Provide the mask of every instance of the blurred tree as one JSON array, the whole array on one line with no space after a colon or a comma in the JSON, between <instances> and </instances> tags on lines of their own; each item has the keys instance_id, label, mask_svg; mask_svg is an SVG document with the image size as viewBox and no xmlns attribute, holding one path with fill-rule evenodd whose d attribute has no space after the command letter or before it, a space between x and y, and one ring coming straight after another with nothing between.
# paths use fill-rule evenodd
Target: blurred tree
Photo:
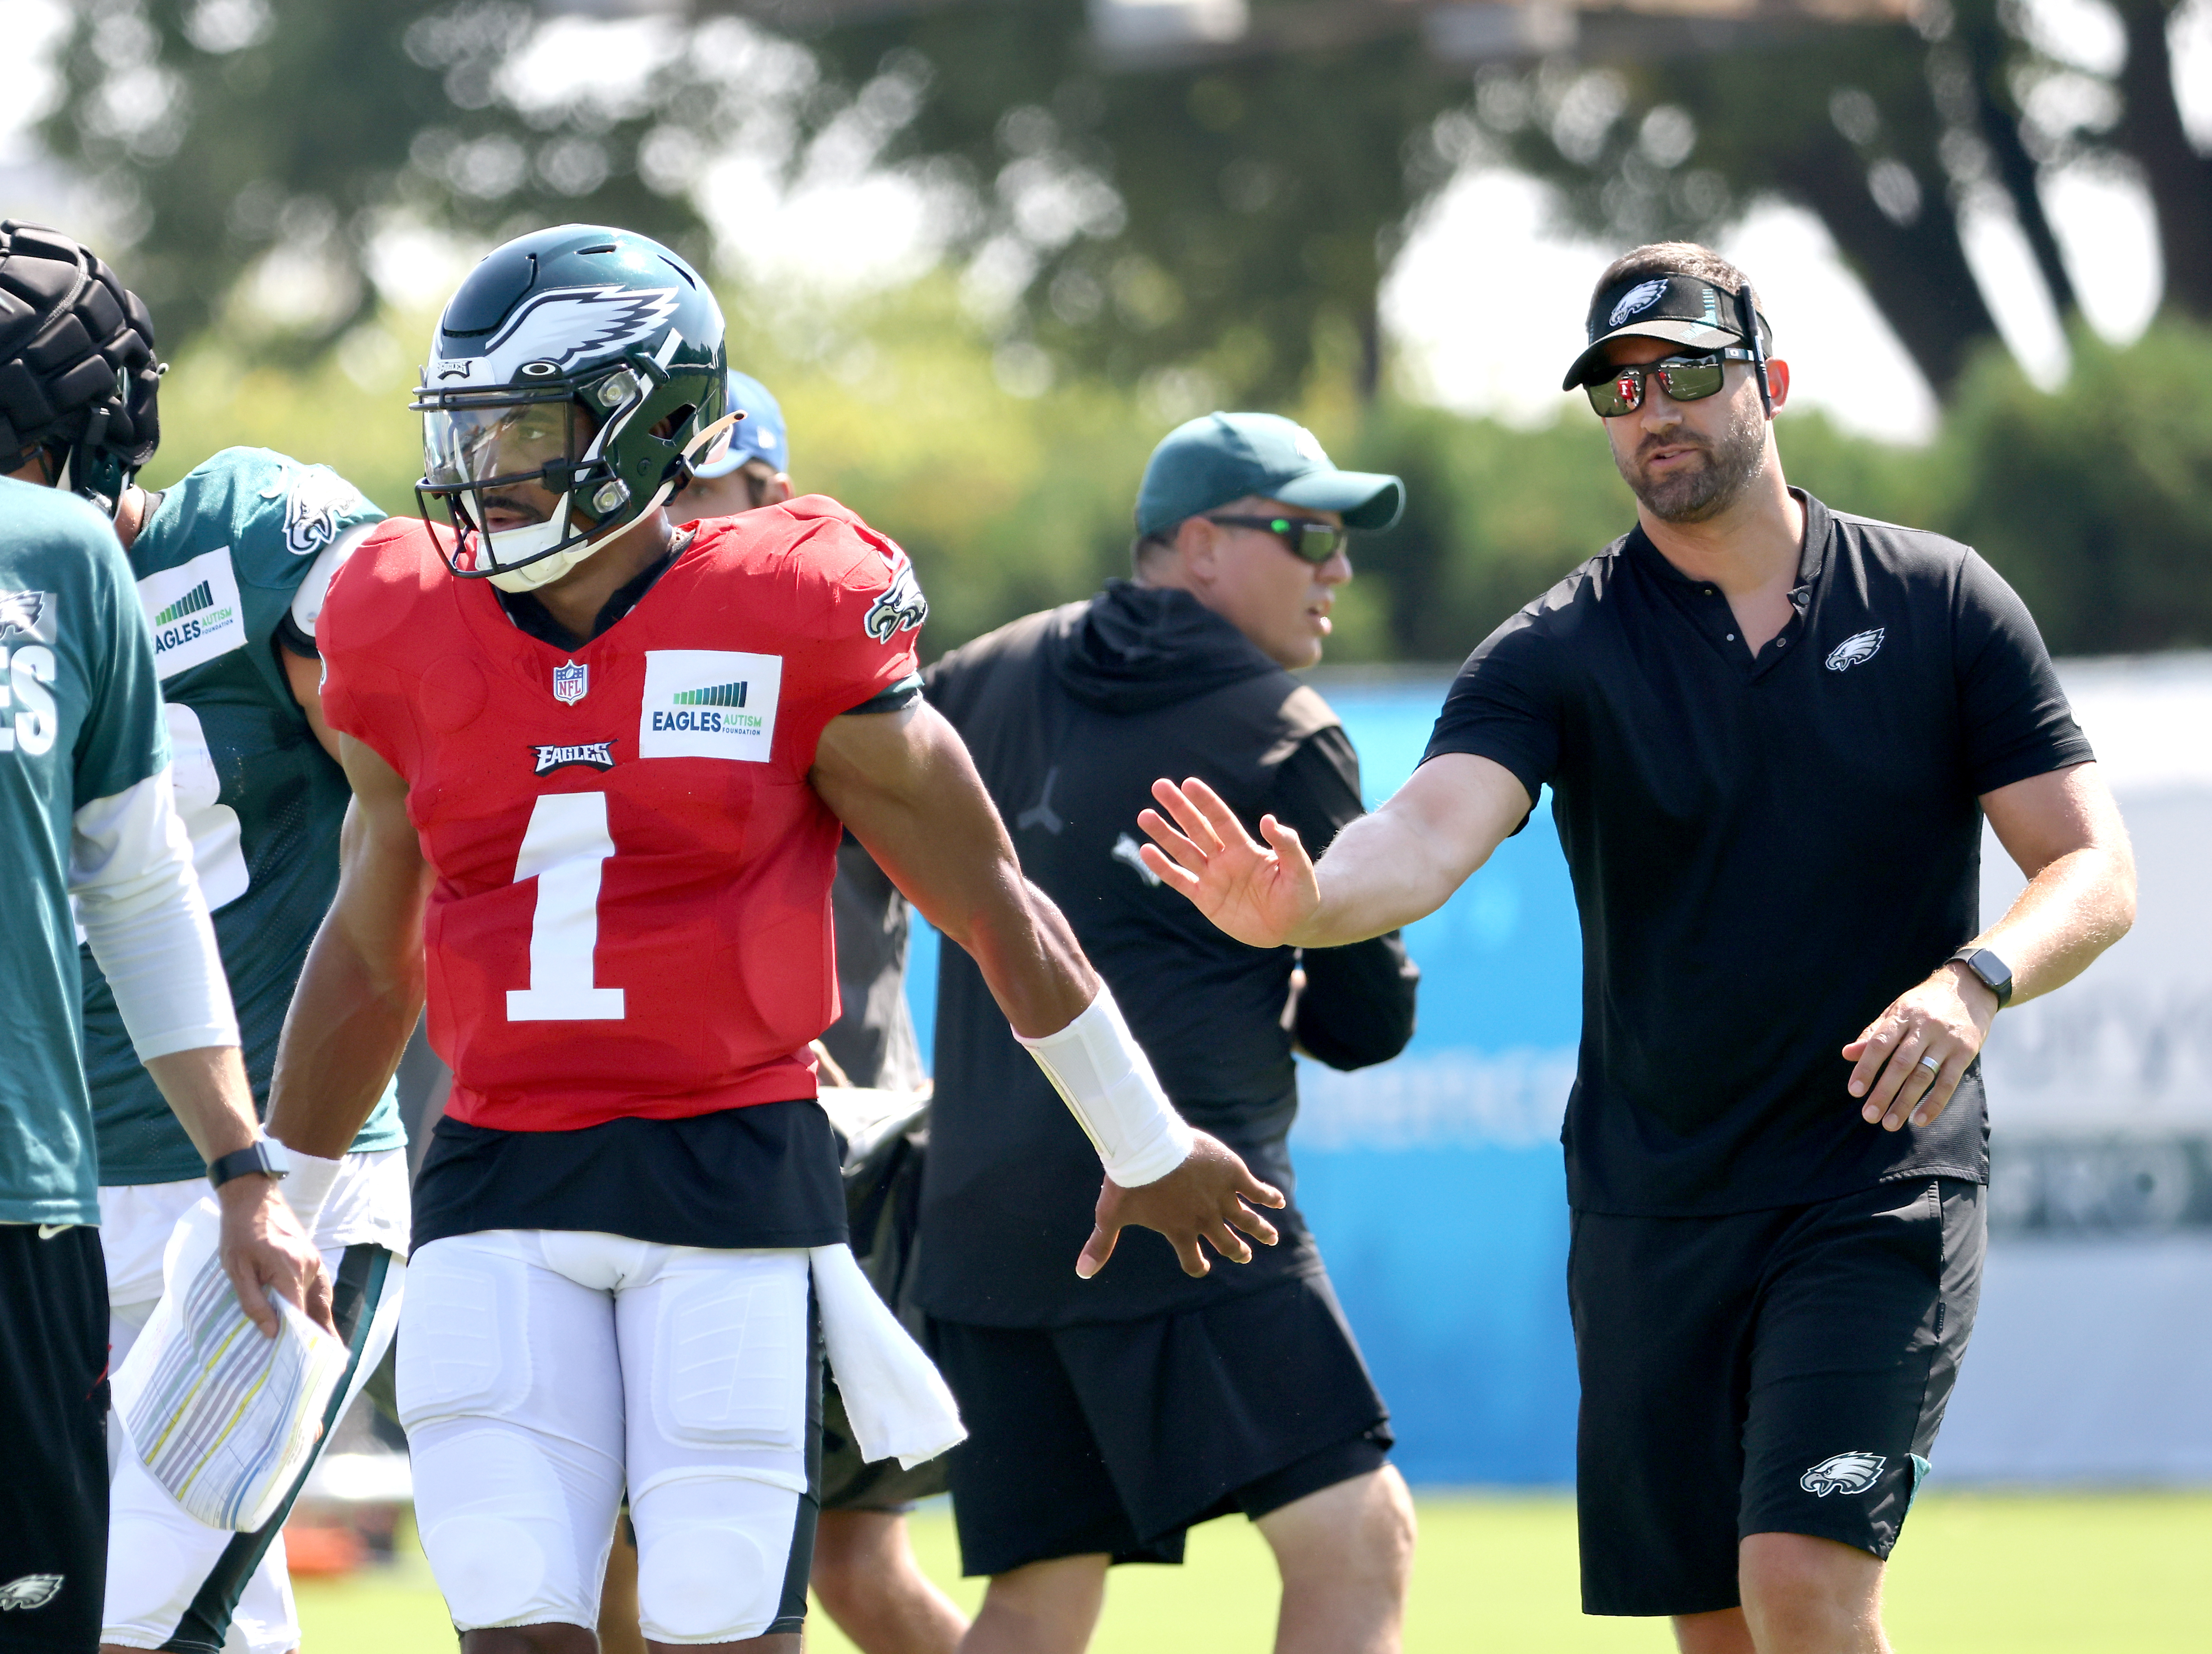
<instances>
[{"instance_id":1,"label":"blurred tree","mask_svg":"<svg viewBox=\"0 0 2212 1654\"><path fill-rule=\"evenodd\" d=\"M2212 320L2212 158L2196 149L2185 127L2175 94L2169 31L2179 7L2177 0L2111 0L2125 31L2126 55L2118 77L2124 106L2114 139L2140 167L2155 207L2162 244L2168 301L2202 318Z\"/></svg>"},{"instance_id":2,"label":"blurred tree","mask_svg":"<svg viewBox=\"0 0 2212 1654\"><path fill-rule=\"evenodd\" d=\"M2041 199L2040 182L2053 169L2090 155L2116 156L2143 177L2158 212L2170 305L2212 319L2212 161L2193 148L2181 121L2168 40L2172 0L2113 0L2126 36L2125 60L2111 84L2039 47L2019 0L1925 0L1905 22L1798 27L1747 33L1733 50L1692 54L1636 53L1637 34L1585 29L1578 67L1492 68L1478 75L1478 112L1517 164L1558 184L1578 222L1613 237L1713 239L1753 195L1771 191L1817 212L1933 386L1948 396L1996 326L1965 260L1960 215L1997 202L2017 220L2057 309L2072 314L2079 300Z\"/></svg>"},{"instance_id":3,"label":"blurred tree","mask_svg":"<svg viewBox=\"0 0 2212 1654\"><path fill-rule=\"evenodd\" d=\"M1995 324L1969 266L1942 178L1948 125L1929 90L1926 48L1908 27L1858 25L1806 30L1724 53L1656 59L1617 68L1547 65L1525 72L1495 68L1478 76L1478 114L1520 165L1554 181L1579 222L1616 240L1713 240L1753 197L1773 192L1811 208L1825 224L1915 361L1940 392L1953 385L1978 343L1996 337Z\"/></svg>"},{"instance_id":4,"label":"blurred tree","mask_svg":"<svg viewBox=\"0 0 2212 1654\"><path fill-rule=\"evenodd\" d=\"M1971 369L1936 444L1923 458L1923 520L1973 544L2021 591L2055 651L2069 654L2130 653L2181 647L2212 648L2212 420L2206 417L2202 387L2212 380L2212 330L2169 320L2123 350L2105 343L2084 327L2073 330L2074 372L2057 395L2040 392L2008 361L1992 356Z\"/></svg>"},{"instance_id":5,"label":"blurred tree","mask_svg":"<svg viewBox=\"0 0 2212 1654\"><path fill-rule=\"evenodd\" d=\"M725 295L733 324L757 344L752 365L784 402L799 487L843 499L911 550L933 608L924 644L933 655L1030 610L1084 596L1127 567L1133 491L1161 422L1146 398L1087 377L1017 398L999 386L993 337L963 308L954 282L943 275L857 306L763 313L757 298ZM1816 411L1786 410L1777 435L1790 477L1839 508L1928 527L1976 545L2027 598L2054 650L2073 654L2212 646L2212 421L2204 417L2201 386L2212 380L2212 329L2165 320L2124 350L2076 328L2074 377L2057 395L2038 391L2001 350L1987 350L1968 369L1933 445L1903 448L1840 431ZM1595 419L1578 409L1534 431L1401 402L1386 393L1368 407L1311 398L1297 409L1341 463L1405 476L1409 509L1398 528L1354 541L1357 578L1340 599L1330 660L1455 661L1494 626L1631 526L1634 510ZM412 514L421 427L405 410L413 365L394 337L419 337L428 318L386 316L356 331L347 350L306 368L254 362L223 336L209 332L179 354L162 393L166 442L146 477L159 488L219 447L251 442L334 465L388 510Z\"/></svg>"},{"instance_id":6,"label":"blurred tree","mask_svg":"<svg viewBox=\"0 0 2212 1654\"><path fill-rule=\"evenodd\" d=\"M1290 399L1334 351L1370 395L1379 380L1376 292L1405 224L1464 160L1498 153L1558 184L1573 216L1609 237L1715 236L1757 196L1775 192L1817 211L1938 390L1949 391L1995 325L1963 254L1959 214L1969 203L2009 202L2059 309L2073 308L2072 283L2040 201L2040 179L2084 155L2121 155L2142 174L2156 204L2172 303L2212 316L2212 162L2193 149L2179 112L2168 39L2174 0L2117 0L2125 61L2105 81L2039 48L2021 0L1919 0L1917 21L1833 23L1769 6L1747 20L1623 10L1547 11L1446 5L1437 0L1203 0L1141 8L1090 0L79 0L62 62L65 96L40 129L52 149L103 185L131 252L122 262L175 341L220 312L260 348L312 349L368 313L377 247L389 272L410 222L488 239L562 217L617 220L705 255L697 187L706 161L739 144L757 167L797 176L817 163L903 166L939 205L975 296L999 306L1002 380L1035 381L1059 360L1121 383L1173 381L1158 405ZM1231 20L1236 28L1167 51L1115 43L1105 20L1139 12ZM1519 20L1496 39L1454 40L1475 16ZM1860 18L1904 0L1818 0ZM1446 65L1501 53L1474 82Z\"/></svg>"},{"instance_id":7,"label":"blurred tree","mask_svg":"<svg viewBox=\"0 0 2212 1654\"><path fill-rule=\"evenodd\" d=\"M1428 58L1418 36L1398 29L1318 36L1304 49L1120 62L1102 53L1085 0L1023 0L1019 3L855 8L857 20L820 30L810 40L833 80L856 86L888 70L925 81L919 109L888 154L948 162L978 204L965 242L1011 301L1010 331L1126 384L1150 368L1195 368L1203 377L1194 399L1280 402L1297 395L1313 364L1318 331L1347 328L1358 340L1360 382L1371 394L1379 372L1376 291L1402 224L1447 173L1425 143L1432 120L1466 100L1465 83Z\"/></svg>"},{"instance_id":8,"label":"blurred tree","mask_svg":"<svg viewBox=\"0 0 2212 1654\"><path fill-rule=\"evenodd\" d=\"M182 344L235 297L240 335L264 346L318 347L374 307L367 271L378 234L410 220L483 238L564 218L617 220L704 256L709 244L688 192L697 131L725 119L720 84L648 33L638 62L593 64L578 83L532 100L514 83L514 64L543 26L531 6L512 0L84 0L60 54L64 99L38 129L48 149L93 180L131 251L111 255L152 308L165 344Z\"/></svg>"}]
</instances>

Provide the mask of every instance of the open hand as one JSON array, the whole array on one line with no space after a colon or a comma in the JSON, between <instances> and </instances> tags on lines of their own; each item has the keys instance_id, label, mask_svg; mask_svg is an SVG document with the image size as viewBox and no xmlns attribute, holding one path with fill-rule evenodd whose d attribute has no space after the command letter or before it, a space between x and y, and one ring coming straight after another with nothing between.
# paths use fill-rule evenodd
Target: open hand
<instances>
[{"instance_id":1,"label":"open hand","mask_svg":"<svg viewBox=\"0 0 2212 1654\"><path fill-rule=\"evenodd\" d=\"M1138 823L1156 842L1141 847L1145 864L1164 882L1187 897L1223 932L1253 946L1271 947L1284 945L1319 907L1320 891L1313 865L1296 831L1268 814L1259 823L1265 843L1254 841L1224 801L1203 781L1193 777L1179 787L1164 778L1154 782L1152 794L1174 818L1173 825L1153 809L1140 812Z\"/></svg>"},{"instance_id":2,"label":"open hand","mask_svg":"<svg viewBox=\"0 0 2212 1654\"><path fill-rule=\"evenodd\" d=\"M1940 1116L1983 1043L1997 1008L1996 994L1960 965L1948 964L1899 998L1841 1051L1844 1059L1856 1064L1848 1083L1851 1096L1866 1098L1861 1110L1863 1120L1893 1133L1909 1123L1923 1128Z\"/></svg>"},{"instance_id":3,"label":"open hand","mask_svg":"<svg viewBox=\"0 0 2212 1654\"><path fill-rule=\"evenodd\" d=\"M233 1179L216 1191L222 1218L218 1255L245 1312L266 1337L276 1337L282 1323L266 1292L270 1288L303 1310L321 1329L337 1335L332 1317L331 1283L319 1255L270 1177L250 1173Z\"/></svg>"},{"instance_id":4,"label":"open hand","mask_svg":"<svg viewBox=\"0 0 2212 1654\"><path fill-rule=\"evenodd\" d=\"M1243 1264L1254 1256L1237 1230L1269 1246L1277 1244L1279 1232L1255 1207L1282 1208L1286 1203L1282 1193L1254 1176L1236 1152L1206 1134L1197 1132L1191 1153L1172 1173L1133 1189L1105 1179L1096 1207L1096 1225L1076 1264L1077 1274L1086 1280L1097 1274L1111 1256L1121 1228L1135 1224L1163 1233L1175 1248L1186 1275L1202 1278L1212 1267L1199 1243L1201 1235L1221 1256Z\"/></svg>"}]
</instances>

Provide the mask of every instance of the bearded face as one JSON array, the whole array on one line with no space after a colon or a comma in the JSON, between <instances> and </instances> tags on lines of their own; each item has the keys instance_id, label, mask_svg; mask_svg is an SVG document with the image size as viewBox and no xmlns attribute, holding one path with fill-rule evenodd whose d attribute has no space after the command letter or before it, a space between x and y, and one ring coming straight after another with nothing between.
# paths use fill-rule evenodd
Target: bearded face
<instances>
[{"instance_id":1,"label":"bearded face","mask_svg":"<svg viewBox=\"0 0 2212 1654\"><path fill-rule=\"evenodd\" d=\"M1686 524L1706 520L1726 511L1762 473L1765 451L1765 419L1762 404L1739 382L1727 392L1702 403L1674 405L1681 418L1655 431L1645 429L1646 422L1634 415L1617 423L1631 428L1637 440L1632 445L1615 439L1613 450L1618 471L1645 508L1659 520Z\"/></svg>"}]
</instances>

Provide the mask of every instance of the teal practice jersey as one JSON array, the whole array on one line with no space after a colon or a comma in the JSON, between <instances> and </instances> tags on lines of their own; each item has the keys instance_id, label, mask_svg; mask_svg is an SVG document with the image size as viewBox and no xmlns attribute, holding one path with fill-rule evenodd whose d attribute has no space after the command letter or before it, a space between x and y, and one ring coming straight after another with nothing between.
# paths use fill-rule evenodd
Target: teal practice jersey
<instances>
[{"instance_id":1,"label":"teal practice jersey","mask_svg":"<svg viewBox=\"0 0 2212 1654\"><path fill-rule=\"evenodd\" d=\"M235 1006L246 1066L258 1108L264 1112L279 1036L308 947L337 889L340 826L350 794L343 773L318 743L279 660L280 635L312 647L289 617L298 593L324 553L351 530L384 515L335 472L262 449L233 448L208 460L162 495L128 552L144 628L150 635L174 759L178 810L188 829ZM136 1056L108 987L87 954L84 963L85 1063L97 1125L101 1185L174 1182L199 1176L204 1164ZM379 1150L404 1144L393 1091L389 1085L352 1147Z\"/></svg>"},{"instance_id":2,"label":"teal practice jersey","mask_svg":"<svg viewBox=\"0 0 2212 1654\"><path fill-rule=\"evenodd\" d=\"M0 1222L70 1225L98 1223L97 1164L79 1033L79 957L67 890L74 813L86 803L127 792L169 763L155 669L125 556L109 523L85 502L58 490L0 477L0 885L8 894L0 929Z\"/></svg>"}]
</instances>

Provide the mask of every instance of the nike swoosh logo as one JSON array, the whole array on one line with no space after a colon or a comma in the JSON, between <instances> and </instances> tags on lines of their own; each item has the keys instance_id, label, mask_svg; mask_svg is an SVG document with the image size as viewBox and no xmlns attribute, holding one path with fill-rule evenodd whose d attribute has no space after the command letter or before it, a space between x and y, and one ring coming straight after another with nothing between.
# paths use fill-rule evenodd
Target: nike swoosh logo
<instances>
[{"instance_id":1,"label":"nike swoosh logo","mask_svg":"<svg viewBox=\"0 0 2212 1654\"><path fill-rule=\"evenodd\" d=\"M77 1225L64 1224L55 1225L42 1224L39 1225L39 1238L42 1241L52 1238L56 1235Z\"/></svg>"}]
</instances>

